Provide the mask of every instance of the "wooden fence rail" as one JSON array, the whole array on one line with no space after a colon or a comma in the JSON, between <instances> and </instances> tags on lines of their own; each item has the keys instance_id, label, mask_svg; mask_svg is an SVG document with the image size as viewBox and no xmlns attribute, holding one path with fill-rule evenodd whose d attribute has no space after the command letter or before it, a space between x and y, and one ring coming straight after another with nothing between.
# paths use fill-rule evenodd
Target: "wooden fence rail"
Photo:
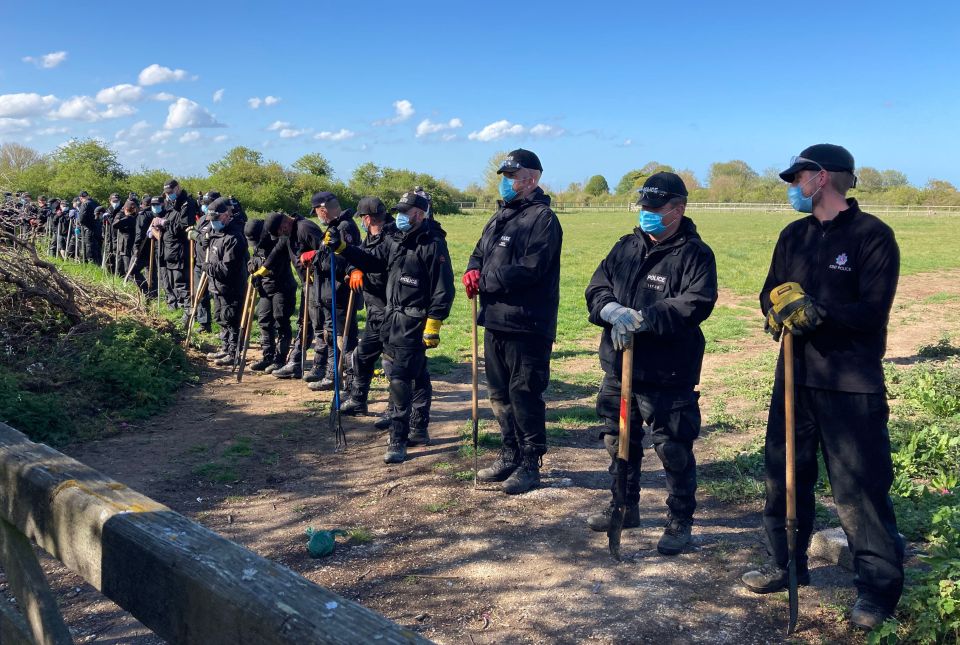
<instances>
[{"instance_id":1,"label":"wooden fence rail","mask_svg":"<svg viewBox=\"0 0 960 645\"><path fill-rule=\"evenodd\" d=\"M289 569L257 555L93 469L0 423L0 556L24 559L25 535L161 637L171 642L209 645L349 643L407 644L429 642L414 632L309 581ZM50 609L36 580L21 594L10 580L25 618L6 606L0 613L0 642L71 642L55 625L44 627L41 613ZM16 577L16 565L6 558L2 563L9 579Z\"/></svg>"}]
</instances>

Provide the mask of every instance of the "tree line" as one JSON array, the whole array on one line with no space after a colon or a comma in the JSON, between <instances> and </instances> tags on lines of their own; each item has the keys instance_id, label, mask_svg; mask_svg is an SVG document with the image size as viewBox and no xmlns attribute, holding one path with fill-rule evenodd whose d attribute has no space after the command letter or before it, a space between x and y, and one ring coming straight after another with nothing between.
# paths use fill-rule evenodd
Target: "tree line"
<instances>
[{"instance_id":1,"label":"tree line","mask_svg":"<svg viewBox=\"0 0 960 645\"><path fill-rule=\"evenodd\" d=\"M365 195L377 195L387 203L394 202L412 186L423 186L432 196L433 210L441 215L458 211L457 202L492 202L499 198L497 168L507 151L499 152L490 157L483 172L483 180L462 190L430 174L379 166L370 162L358 166L345 181L336 175L329 161L320 153L306 153L287 167L250 148L238 146L207 166L207 175L176 176L182 185L192 193L214 189L237 198L249 211L266 212L281 210L292 213L308 211L311 194L326 189L338 195L343 206L352 207ZM121 165L115 152L99 140L74 140L46 155L14 142L0 145L0 186L5 190L29 191L33 196L72 197L84 189L102 201L112 192L158 193L164 181L174 175L163 169L128 170ZM785 201L785 187L775 167L759 173L742 160L711 163L704 183L690 169L679 169L654 161L625 173L612 188L605 177L597 174L560 190L547 179L543 189L557 201L591 204L622 204L635 199L636 191L650 175L664 170L678 173L688 187L691 202L754 203L779 203ZM859 182L850 195L867 204L960 206L960 191L948 180L930 179L922 188L910 184L904 172L864 167L857 170Z\"/></svg>"}]
</instances>

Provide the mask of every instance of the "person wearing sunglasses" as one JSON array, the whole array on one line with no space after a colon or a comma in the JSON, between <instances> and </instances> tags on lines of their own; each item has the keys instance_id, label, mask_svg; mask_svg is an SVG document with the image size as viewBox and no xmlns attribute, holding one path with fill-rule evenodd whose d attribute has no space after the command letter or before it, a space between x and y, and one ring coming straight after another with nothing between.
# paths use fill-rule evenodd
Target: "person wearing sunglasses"
<instances>
[{"instance_id":1,"label":"person wearing sunglasses","mask_svg":"<svg viewBox=\"0 0 960 645\"><path fill-rule=\"evenodd\" d=\"M701 430L698 384L706 342L700 326L710 315L718 298L716 261L712 250L701 238L692 220L686 216L687 190L680 176L670 172L658 172L648 178L640 190L638 226L618 241L596 269L585 293L590 322L603 328L598 354L604 373L595 407L603 425L600 436L611 458L612 492L617 492L622 351L629 345L633 345L633 424L626 475L626 512L623 528L637 528L640 523L639 508L643 423L650 429L654 449L664 468L668 511L664 530L656 548L663 555L679 555L690 541L696 501L697 476L693 445ZM595 531L608 531L613 503L588 517L586 524Z\"/></svg>"},{"instance_id":2,"label":"person wearing sunglasses","mask_svg":"<svg viewBox=\"0 0 960 645\"><path fill-rule=\"evenodd\" d=\"M797 567L799 584L810 584L806 557L815 515L815 487L818 477L818 447L823 457L839 517L853 555L858 595L849 619L860 628L871 629L893 614L902 592L904 543L899 535L889 491L893 478L883 366L888 320L897 286L900 254L892 229L873 215L861 211L856 199L845 197L856 184L853 156L842 146L818 143L803 150L779 176L788 184L788 200L798 212L810 214L790 224L781 232L759 300L768 331L777 339L785 332L795 336L795 413L796 425ZM788 559L785 512L785 427L783 370L778 366L769 412L765 447L766 497L763 520L773 561L741 577L746 587L757 593L770 593L788 588Z\"/></svg>"},{"instance_id":3,"label":"person wearing sunglasses","mask_svg":"<svg viewBox=\"0 0 960 645\"><path fill-rule=\"evenodd\" d=\"M484 327L484 360L491 406L500 426L502 441L501 455L491 466L480 470L476 478L484 482L503 482L502 489L507 494L523 493L539 485L539 471L546 448L545 407L543 395L549 380L550 358L557 325L562 229L539 182L543 168L537 155L526 149L517 149L508 154L497 171L501 176L499 208L486 225L469 261L462 279L468 298L480 297L478 323Z\"/></svg>"}]
</instances>

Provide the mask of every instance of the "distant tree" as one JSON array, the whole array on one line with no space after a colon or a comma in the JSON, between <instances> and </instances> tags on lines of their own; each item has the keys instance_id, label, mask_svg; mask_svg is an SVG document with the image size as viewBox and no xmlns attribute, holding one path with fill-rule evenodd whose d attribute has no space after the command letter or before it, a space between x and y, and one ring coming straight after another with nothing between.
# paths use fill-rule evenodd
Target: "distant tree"
<instances>
[{"instance_id":1,"label":"distant tree","mask_svg":"<svg viewBox=\"0 0 960 645\"><path fill-rule=\"evenodd\" d=\"M862 167L857 171L858 181L857 189L864 193L879 193L885 189L882 173L876 169L871 167Z\"/></svg>"},{"instance_id":2,"label":"distant tree","mask_svg":"<svg viewBox=\"0 0 960 645\"><path fill-rule=\"evenodd\" d=\"M759 177L757 173L745 162L741 160L733 160L728 162L716 162L711 164L709 172L709 186L713 201L721 202L733 202L744 201L747 193L755 184Z\"/></svg>"},{"instance_id":3,"label":"distant tree","mask_svg":"<svg viewBox=\"0 0 960 645\"><path fill-rule=\"evenodd\" d=\"M115 152L98 140L87 139L83 140L72 140L55 151L51 155L52 176L50 180L49 191L62 197L71 197L86 189L97 200L105 201L111 192L121 192L124 188L124 184L127 174L117 159Z\"/></svg>"},{"instance_id":4,"label":"distant tree","mask_svg":"<svg viewBox=\"0 0 960 645\"><path fill-rule=\"evenodd\" d=\"M262 212L278 209L290 211L297 207L298 194L290 177L279 163L272 161L264 161L262 153L242 146L238 146L228 151L223 158L208 165L210 187L224 194L236 197L247 209Z\"/></svg>"},{"instance_id":5,"label":"distant tree","mask_svg":"<svg viewBox=\"0 0 960 645\"><path fill-rule=\"evenodd\" d=\"M641 168L629 171L622 176L615 189L615 194L620 195L625 195L634 191L640 188L648 177L658 172L673 172L672 166L655 161L650 161Z\"/></svg>"},{"instance_id":6,"label":"distant tree","mask_svg":"<svg viewBox=\"0 0 960 645\"><path fill-rule=\"evenodd\" d=\"M700 188L700 184L693 171L689 169L683 169L676 171L676 174L681 177L688 191L691 192Z\"/></svg>"},{"instance_id":7,"label":"distant tree","mask_svg":"<svg viewBox=\"0 0 960 645\"><path fill-rule=\"evenodd\" d=\"M922 190L922 203L926 205L960 205L960 194L952 183L944 180L930 179Z\"/></svg>"},{"instance_id":8,"label":"distant tree","mask_svg":"<svg viewBox=\"0 0 960 645\"><path fill-rule=\"evenodd\" d=\"M0 172L13 173L19 173L36 164L42 162L42 157L36 150L18 143L9 142L0 145Z\"/></svg>"},{"instance_id":9,"label":"distant tree","mask_svg":"<svg viewBox=\"0 0 960 645\"><path fill-rule=\"evenodd\" d=\"M609 194L609 186L605 178L601 175L594 175L588 179L584 187L584 192L590 195L597 197Z\"/></svg>"},{"instance_id":10,"label":"distant tree","mask_svg":"<svg viewBox=\"0 0 960 645\"><path fill-rule=\"evenodd\" d=\"M171 178L170 173L162 169L152 169L142 168L140 171L129 175L126 182L127 190L135 192L140 196L147 195L155 196L160 194L163 190L164 182Z\"/></svg>"},{"instance_id":11,"label":"distant tree","mask_svg":"<svg viewBox=\"0 0 960 645\"><path fill-rule=\"evenodd\" d=\"M483 185L488 194L495 196L499 199L499 191L498 187L501 179L497 172L502 162L510 151L498 151L491 156L488 160L483 175Z\"/></svg>"},{"instance_id":12,"label":"distant tree","mask_svg":"<svg viewBox=\"0 0 960 645\"><path fill-rule=\"evenodd\" d=\"M909 184L908 180L905 174L899 171L891 169L882 171L883 183L884 189L896 188L903 186L908 186Z\"/></svg>"},{"instance_id":13,"label":"distant tree","mask_svg":"<svg viewBox=\"0 0 960 645\"><path fill-rule=\"evenodd\" d=\"M316 176L333 177L333 170L329 161L321 153L309 153L302 156L292 164L292 168L297 172Z\"/></svg>"}]
</instances>

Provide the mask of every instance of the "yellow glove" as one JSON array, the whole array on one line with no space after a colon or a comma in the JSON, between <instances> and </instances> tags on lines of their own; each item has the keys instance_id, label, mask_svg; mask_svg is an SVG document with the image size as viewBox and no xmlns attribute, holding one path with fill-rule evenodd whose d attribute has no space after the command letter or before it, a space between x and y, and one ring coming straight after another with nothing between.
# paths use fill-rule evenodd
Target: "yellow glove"
<instances>
[{"instance_id":1,"label":"yellow glove","mask_svg":"<svg viewBox=\"0 0 960 645\"><path fill-rule=\"evenodd\" d=\"M335 253L340 254L345 249L347 245L343 240L338 229L331 226L327 230L323 239L324 245L333 250Z\"/></svg>"},{"instance_id":2,"label":"yellow glove","mask_svg":"<svg viewBox=\"0 0 960 645\"><path fill-rule=\"evenodd\" d=\"M437 319L428 318L426 324L423 335L424 344L428 348L437 348L440 342L440 330L442 325L442 321Z\"/></svg>"},{"instance_id":3,"label":"yellow glove","mask_svg":"<svg viewBox=\"0 0 960 645\"><path fill-rule=\"evenodd\" d=\"M772 306L767 316L772 315L774 322L789 330L793 335L801 335L814 329L823 321L822 311L815 303L811 297L806 294L798 283L788 282L780 285L769 292Z\"/></svg>"},{"instance_id":4,"label":"yellow glove","mask_svg":"<svg viewBox=\"0 0 960 645\"><path fill-rule=\"evenodd\" d=\"M271 275L271 271L264 266L262 266L255 271L252 275L252 277L259 278Z\"/></svg>"}]
</instances>

